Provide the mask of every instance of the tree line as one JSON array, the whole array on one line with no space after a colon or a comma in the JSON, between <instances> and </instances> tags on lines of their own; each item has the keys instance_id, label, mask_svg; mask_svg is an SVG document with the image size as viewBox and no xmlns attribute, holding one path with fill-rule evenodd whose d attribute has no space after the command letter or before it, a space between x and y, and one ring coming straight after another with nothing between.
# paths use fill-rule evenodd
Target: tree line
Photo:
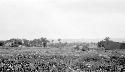
<instances>
[{"instance_id":1,"label":"tree line","mask_svg":"<svg viewBox=\"0 0 125 72\"><path fill-rule=\"evenodd\" d=\"M34 40L22 39L16 38L12 38L8 40L1 40L0 42L0 46L4 46L7 47L5 46L10 47L18 47L22 46L29 47L42 47L42 46L46 47L46 46L49 41L47 38L41 37L42 38L32 39Z\"/></svg>"}]
</instances>

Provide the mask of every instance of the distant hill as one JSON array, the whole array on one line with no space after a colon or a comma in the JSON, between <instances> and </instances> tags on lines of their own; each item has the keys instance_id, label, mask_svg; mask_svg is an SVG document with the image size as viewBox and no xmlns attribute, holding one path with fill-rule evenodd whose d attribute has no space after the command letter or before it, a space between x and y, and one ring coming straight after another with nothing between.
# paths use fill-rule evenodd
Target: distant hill
<instances>
[{"instance_id":1,"label":"distant hill","mask_svg":"<svg viewBox=\"0 0 125 72\"><path fill-rule=\"evenodd\" d=\"M62 39L62 42L66 42L70 43L77 42L88 42L86 43L94 42L98 42L104 39ZM125 42L125 39L121 38L111 38L111 40L118 42ZM48 39L51 40L49 41L54 40L55 44L56 43L59 41L56 39Z\"/></svg>"},{"instance_id":2,"label":"distant hill","mask_svg":"<svg viewBox=\"0 0 125 72\"><path fill-rule=\"evenodd\" d=\"M125 38L112 38L111 40L119 42L125 42Z\"/></svg>"},{"instance_id":3,"label":"distant hill","mask_svg":"<svg viewBox=\"0 0 125 72\"><path fill-rule=\"evenodd\" d=\"M77 42L97 42L101 40L99 39L62 39L62 42L66 42L70 43ZM50 41L54 40L54 42L58 42L58 40L56 39L49 39Z\"/></svg>"}]
</instances>

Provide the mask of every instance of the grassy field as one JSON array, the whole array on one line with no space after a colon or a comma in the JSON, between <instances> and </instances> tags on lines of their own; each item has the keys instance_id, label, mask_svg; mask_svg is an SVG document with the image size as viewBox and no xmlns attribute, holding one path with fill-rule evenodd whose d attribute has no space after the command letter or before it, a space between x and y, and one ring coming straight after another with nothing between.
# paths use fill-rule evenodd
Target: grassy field
<instances>
[{"instance_id":1,"label":"grassy field","mask_svg":"<svg viewBox=\"0 0 125 72\"><path fill-rule=\"evenodd\" d=\"M73 49L73 47L56 48L46 47L48 48L34 47L25 47L11 48L7 47L9 48L1 48L0 51L0 72L123 72L123 71L125 67L125 51L123 50L93 50L95 49L84 51L77 51Z\"/></svg>"}]
</instances>

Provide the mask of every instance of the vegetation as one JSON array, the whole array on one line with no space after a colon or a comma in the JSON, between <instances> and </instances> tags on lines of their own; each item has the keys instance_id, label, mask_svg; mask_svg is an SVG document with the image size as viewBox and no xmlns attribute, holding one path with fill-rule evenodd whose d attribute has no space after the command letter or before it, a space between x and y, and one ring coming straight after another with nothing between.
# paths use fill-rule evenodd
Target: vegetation
<instances>
[{"instance_id":1,"label":"vegetation","mask_svg":"<svg viewBox=\"0 0 125 72\"><path fill-rule=\"evenodd\" d=\"M89 54L80 54L79 56L71 55L64 55L58 54L50 55L46 54L48 55L38 53L34 53L29 51L28 52L24 52L20 53L21 52L15 53L15 52L11 55L6 55L4 54L0 56L0 72L81 72L99 72L97 71L104 72L123 72L123 71L125 68L125 56L120 52L119 52L116 54L114 54L112 50L111 55L106 52L106 56L102 55L101 57L100 53L96 54L95 53Z\"/></svg>"},{"instance_id":2,"label":"vegetation","mask_svg":"<svg viewBox=\"0 0 125 72\"><path fill-rule=\"evenodd\" d=\"M65 43L61 42L61 39L58 39L58 43L54 43L54 40L51 41L51 42L46 38L41 37L41 38L31 40L23 39L15 39L15 38L8 40L4 41L0 41L0 47L1 45L0 52L0 72L124 72L125 68L125 54L123 48L124 50L125 44L123 43L115 42L109 39L111 38L107 37L104 40L97 43L87 43L83 42L79 43ZM46 47L47 44L48 48L43 48L42 47L42 46ZM103 46L104 50L100 48L102 48ZM21 47L24 46L25 46L25 48ZM97 45L98 47L94 46ZM93 46L95 47L90 47Z\"/></svg>"},{"instance_id":3,"label":"vegetation","mask_svg":"<svg viewBox=\"0 0 125 72\"><path fill-rule=\"evenodd\" d=\"M19 39L13 38L8 40L2 41L0 41L0 46L11 47L19 47L21 44L21 46L30 47L42 47L44 42L45 43L49 42L50 41L46 39L48 38L44 38L42 37L40 38L31 40L23 39Z\"/></svg>"},{"instance_id":4,"label":"vegetation","mask_svg":"<svg viewBox=\"0 0 125 72\"><path fill-rule=\"evenodd\" d=\"M125 43L115 42L109 39L111 38L107 37L103 40L105 41L102 41L98 42L98 47L103 47L108 50L113 49L125 49Z\"/></svg>"}]
</instances>

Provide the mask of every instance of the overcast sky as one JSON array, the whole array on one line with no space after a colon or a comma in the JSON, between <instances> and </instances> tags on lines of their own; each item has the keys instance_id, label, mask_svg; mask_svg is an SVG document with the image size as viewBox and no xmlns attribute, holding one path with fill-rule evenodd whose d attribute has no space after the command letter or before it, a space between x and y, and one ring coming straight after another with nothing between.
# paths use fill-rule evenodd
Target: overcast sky
<instances>
[{"instance_id":1,"label":"overcast sky","mask_svg":"<svg viewBox=\"0 0 125 72\"><path fill-rule=\"evenodd\" d=\"M0 39L19 38L23 38L32 39L41 37L41 36L49 38L56 38L54 39L61 38L68 38L72 39L87 38L103 38L107 36L111 37L112 38L125 38L125 1L123 0L0 0Z\"/></svg>"}]
</instances>

